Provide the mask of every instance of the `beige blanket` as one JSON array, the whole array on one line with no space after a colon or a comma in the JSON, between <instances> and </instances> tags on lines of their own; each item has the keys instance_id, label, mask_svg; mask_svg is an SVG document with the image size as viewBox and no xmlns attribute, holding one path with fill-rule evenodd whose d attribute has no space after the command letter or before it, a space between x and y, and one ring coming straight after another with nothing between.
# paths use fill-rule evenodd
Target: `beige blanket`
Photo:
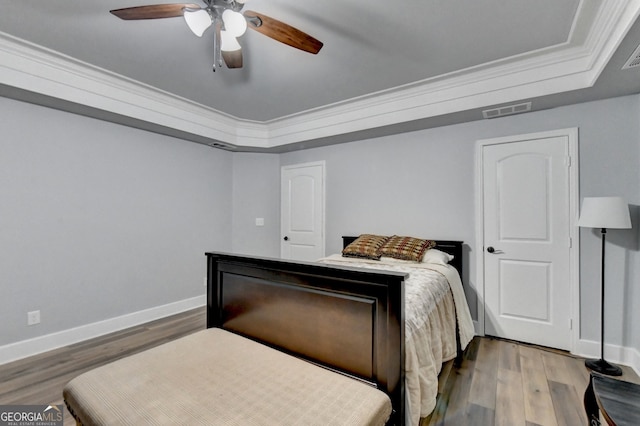
<instances>
[{"instance_id":1,"label":"beige blanket","mask_svg":"<svg viewBox=\"0 0 640 426\"><path fill-rule=\"evenodd\" d=\"M63 394L70 411L85 425L286 425L296 426L301 425L384 425L391 413L391 402L387 395L369 385L317 366L221 329L211 328L188 336L101 367L78 376L65 386Z\"/></svg>"},{"instance_id":2,"label":"beige blanket","mask_svg":"<svg viewBox=\"0 0 640 426\"><path fill-rule=\"evenodd\" d=\"M408 273L409 277L405 281L405 371L407 424L418 425L420 418L429 415L435 407L438 387L438 375L444 362L454 358L456 354L456 340L455 329L457 316L461 344L464 349L473 337L475 332L459 274L456 269L449 265L399 262L389 263L378 261L343 257L339 254L320 259L321 263L401 272Z\"/></svg>"}]
</instances>

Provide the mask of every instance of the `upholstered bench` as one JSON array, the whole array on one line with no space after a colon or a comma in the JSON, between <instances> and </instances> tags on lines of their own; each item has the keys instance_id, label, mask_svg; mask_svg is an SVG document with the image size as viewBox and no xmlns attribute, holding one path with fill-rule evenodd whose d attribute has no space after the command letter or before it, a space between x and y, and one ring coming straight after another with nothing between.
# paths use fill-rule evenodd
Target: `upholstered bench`
<instances>
[{"instance_id":1,"label":"upholstered bench","mask_svg":"<svg viewBox=\"0 0 640 426\"><path fill-rule=\"evenodd\" d=\"M186 424L192 425L383 425L391 417L391 402L387 395L368 384L323 368L222 329L210 328L98 368L76 377L65 386L63 393L65 402L79 425L139 425L143 424L166 425Z\"/></svg>"}]
</instances>

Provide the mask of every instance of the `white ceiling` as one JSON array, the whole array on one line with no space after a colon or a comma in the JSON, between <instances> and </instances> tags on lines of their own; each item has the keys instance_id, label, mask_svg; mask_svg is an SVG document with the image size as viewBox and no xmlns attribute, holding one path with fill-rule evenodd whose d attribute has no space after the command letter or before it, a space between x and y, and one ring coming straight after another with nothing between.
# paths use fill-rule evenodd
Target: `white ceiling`
<instances>
[{"instance_id":1,"label":"white ceiling","mask_svg":"<svg viewBox=\"0 0 640 426\"><path fill-rule=\"evenodd\" d=\"M241 39L245 67L239 70L221 69L212 73L212 37L208 31L202 39L192 35L182 18L123 22L109 13L110 9L157 3L163 1L125 0L88 1L84 0L3 0L0 18L0 94L24 99L209 144L220 143L232 149L269 150L338 142L370 133L382 134L480 118L479 108L533 99L533 110L599 97L640 92L640 80L637 69L625 71L624 84L616 84L618 77L594 92L616 54L628 57L640 41L634 23L640 10L639 0L409 0L391 3L360 0L309 2L286 0L248 0L245 7L293 25L325 43L318 55L301 52L250 30ZM563 102L557 95L570 91Z\"/></svg>"}]
</instances>

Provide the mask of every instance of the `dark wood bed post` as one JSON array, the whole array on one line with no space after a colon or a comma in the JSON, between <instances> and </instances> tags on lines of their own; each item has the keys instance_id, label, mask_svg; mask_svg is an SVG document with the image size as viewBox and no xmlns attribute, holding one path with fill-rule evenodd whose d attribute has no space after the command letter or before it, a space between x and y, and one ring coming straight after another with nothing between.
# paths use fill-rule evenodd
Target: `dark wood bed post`
<instances>
[{"instance_id":1,"label":"dark wood bed post","mask_svg":"<svg viewBox=\"0 0 640 426\"><path fill-rule=\"evenodd\" d=\"M221 327L219 316L220 308L218 304L219 297L216 293L218 288L217 281L218 272L217 269L217 256L207 253L207 306L206 317L207 328Z\"/></svg>"}]
</instances>

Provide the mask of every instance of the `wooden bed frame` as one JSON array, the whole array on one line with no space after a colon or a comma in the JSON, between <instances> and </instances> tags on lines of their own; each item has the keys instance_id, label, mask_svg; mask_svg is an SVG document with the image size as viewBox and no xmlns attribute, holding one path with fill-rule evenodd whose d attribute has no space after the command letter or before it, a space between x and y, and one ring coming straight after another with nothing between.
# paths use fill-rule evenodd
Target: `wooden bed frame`
<instances>
[{"instance_id":1,"label":"wooden bed frame","mask_svg":"<svg viewBox=\"0 0 640 426\"><path fill-rule=\"evenodd\" d=\"M389 424L404 424L404 373L405 348L404 337L404 280L407 274L336 266L307 262L288 261L224 253L208 252L207 257L207 328L220 327L370 384L389 395L394 410ZM437 248L454 255L454 265L462 275L462 242L437 241ZM343 237L344 247L357 237Z\"/></svg>"}]
</instances>

